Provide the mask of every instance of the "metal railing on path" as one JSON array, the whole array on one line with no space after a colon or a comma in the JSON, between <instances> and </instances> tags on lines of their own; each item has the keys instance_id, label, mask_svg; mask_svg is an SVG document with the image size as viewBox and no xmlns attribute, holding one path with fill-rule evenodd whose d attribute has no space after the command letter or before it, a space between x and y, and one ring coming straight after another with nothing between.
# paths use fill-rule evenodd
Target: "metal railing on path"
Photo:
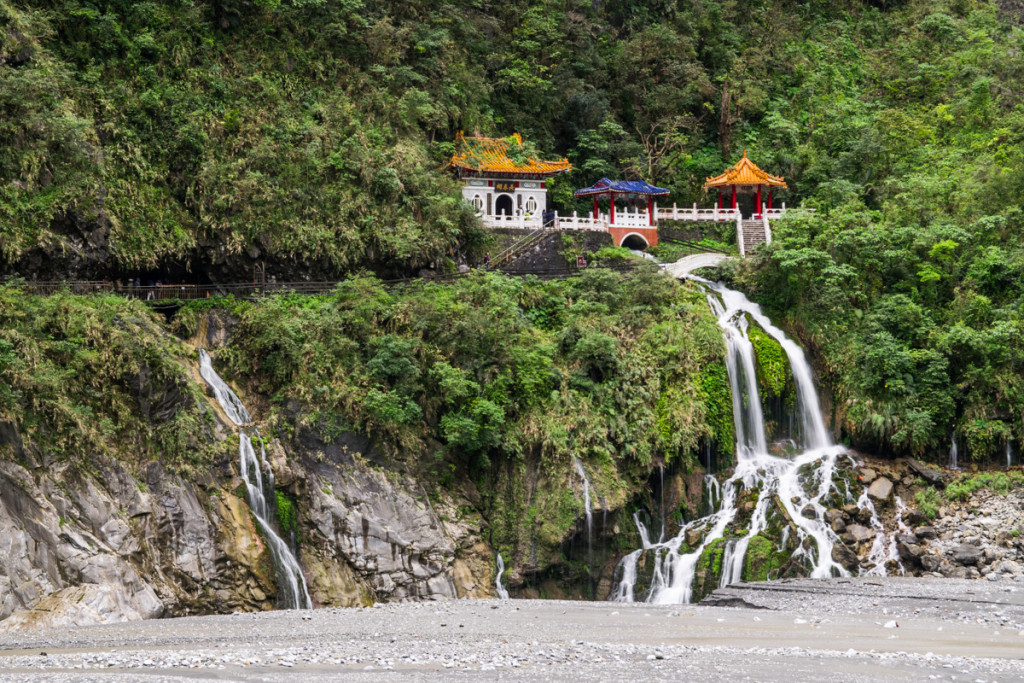
<instances>
[{"instance_id":1,"label":"metal railing on path","mask_svg":"<svg viewBox=\"0 0 1024 683\"><path fill-rule=\"evenodd\" d=\"M257 299L271 296L292 294L307 295L322 295L332 292L340 285L352 280L307 282L227 283L195 284L166 284L147 286L119 285L114 281L14 281L0 284L0 286L15 287L27 293L44 296L64 292L75 294L105 294L140 300L153 305L174 305L180 303L229 296L239 299ZM502 272L507 275L519 277L532 275L540 279L562 279L581 274L586 268L565 267L545 269L510 269ZM389 288L451 282L470 273L447 274L429 278L405 278L381 281L382 285ZM604 269L619 272L630 272L636 267L634 263L592 265L588 269Z\"/></svg>"}]
</instances>

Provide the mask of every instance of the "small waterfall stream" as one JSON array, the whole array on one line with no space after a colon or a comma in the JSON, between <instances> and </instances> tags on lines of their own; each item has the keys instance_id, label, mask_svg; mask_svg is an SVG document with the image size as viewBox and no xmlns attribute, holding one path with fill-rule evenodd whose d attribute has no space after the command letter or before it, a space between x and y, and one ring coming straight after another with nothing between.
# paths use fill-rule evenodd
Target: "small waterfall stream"
<instances>
[{"instance_id":1,"label":"small waterfall stream","mask_svg":"<svg viewBox=\"0 0 1024 683\"><path fill-rule=\"evenodd\" d=\"M650 589L644 599L654 603L683 603L691 601L697 563L705 549L723 536L736 517L738 491L760 490L747 528L741 537L726 539L722 557L721 586L741 579L746 552L752 538L766 529L772 500L784 507L799 539L792 557L805 559L812 577L849 576L849 572L832 558L832 549L838 538L825 521L823 499L832 491L836 460L845 450L833 444L825 425L813 380L813 373L801 348L765 317L758 306L739 292L694 276L706 288L708 303L717 318L727 345L726 366L731 387L736 444L736 466L733 475L721 485L707 485L718 497L717 509L709 515L686 523L674 538L651 545L638 524L643 547L624 557L616 572L620 580L612 599L633 602L637 563L642 552L651 550L655 559ZM782 459L769 453L757 381L754 348L747 333L751 320L778 342L787 356L795 384L801 439L796 456ZM698 530L701 539L695 547L684 547L688 534ZM788 540L789 526L783 532Z\"/></svg>"},{"instance_id":2,"label":"small waterfall stream","mask_svg":"<svg viewBox=\"0 0 1024 683\"><path fill-rule=\"evenodd\" d=\"M590 492L590 483L581 462L577 459L573 457L573 462L576 470L582 481L583 485L585 519L587 535L588 553L588 558L592 555L592 541L593 519Z\"/></svg>"},{"instance_id":3,"label":"small waterfall stream","mask_svg":"<svg viewBox=\"0 0 1024 683\"><path fill-rule=\"evenodd\" d=\"M896 534L888 534L877 513L877 509L865 490L857 501L857 507L868 509L871 513L870 525L875 533L875 537L868 555L868 562L875 566L862 574L868 576L887 576L887 564L894 563L900 575L905 575L905 570L898 555ZM895 496L897 511L897 525L899 533L910 533L909 529L903 521L902 516L903 512L906 508L899 496Z\"/></svg>"},{"instance_id":4,"label":"small waterfall stream","mask_svg":"<svg viewBox=\"0 0 1024 683\"><path fill-rule=\"evenodd\" d=\"M505 570L505 566L504 561L500 553L497 553L496 560L496 566L497 570L496 574L495 583L496 591L499 599L508 600L510 596L502 581L502 577Z\"/></svg>"},{"instance_id":5,"label":"small waterfall stream","mask_svg":"<svg viewBox=\"0 0 1024 683\"><path fill-rule=\"evenodd\" d=\"M297 559L292 550L276 531L273 521L275 500L273 473L266 456L264 442L255 428L247 426L252 422L250 414L237 396L213 369L210 355L203 349L199 349L200 374L209 386L226 414L239 429L239 457L240 472L246 487L249 505L258 524L273 558L279 585L279 598L283 607L287 609L310 609L312 605L305 580ZM253 443L254 439L259 443L259 453L258 457Z\"/></svg>"},{"instance_id":6,"label":"small waterfall stream","mask_svg":"<svg viewBox=\"0 0 1024 683\"><path fill-rule=\"evenodd\" d=\"M958 463L958 454L957 433L955 429L952 434L949 456L948 468L954 470L959 470Z\"/></svg>"}]
</instances>

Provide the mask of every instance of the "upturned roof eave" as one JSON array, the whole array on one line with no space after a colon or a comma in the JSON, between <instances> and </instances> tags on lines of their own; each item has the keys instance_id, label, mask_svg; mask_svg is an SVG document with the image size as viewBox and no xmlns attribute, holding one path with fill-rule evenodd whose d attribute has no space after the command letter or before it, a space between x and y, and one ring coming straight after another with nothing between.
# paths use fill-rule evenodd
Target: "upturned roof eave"
<instances>
[{"instance_id":1,"label":"upturned roof eave","mask_svg":"<svg viewBox=\"0 0 1024 683\"><path fill-rule=\"evenodd\" d=\"M706 178L703 189L732 186L745 187L755 187L761 185L786 188L787 186L783 177L774 176L764 171L751 161L744 150L743 157L733 166L720 175Z\"/></svg>"}]
</instances>

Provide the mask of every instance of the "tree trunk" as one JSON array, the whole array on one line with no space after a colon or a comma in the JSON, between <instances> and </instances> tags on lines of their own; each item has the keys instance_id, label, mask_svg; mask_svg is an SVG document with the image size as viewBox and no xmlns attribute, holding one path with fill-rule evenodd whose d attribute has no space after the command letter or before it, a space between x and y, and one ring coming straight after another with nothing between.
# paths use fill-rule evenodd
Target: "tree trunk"
<instances>
[{"instance_id":1,"label":"tree trunk","mask_svg":"<svg viewBox=\"0 0 1024 683\"><path fill-rule=\"evenodd\" d=\"M723 158L728 160L730 155L731 141L731 130L733 122L730 103L731 98L728 81L725 81L722 87L722 97L721 102L719 132Z\"/></svg>"}]
</instances>

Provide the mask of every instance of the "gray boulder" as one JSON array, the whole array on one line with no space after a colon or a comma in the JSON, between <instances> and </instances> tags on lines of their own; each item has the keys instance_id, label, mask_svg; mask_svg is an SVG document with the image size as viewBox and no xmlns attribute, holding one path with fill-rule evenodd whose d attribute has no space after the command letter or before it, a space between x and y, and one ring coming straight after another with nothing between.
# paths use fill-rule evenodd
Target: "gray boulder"
<instances>
[{"instance_id":1,"label":"gray boulder","mask_svg":"<svg viewBox=\"0 0 1024 683\"><path fill-rule=\"evenodd\" d=\"M846 526L846 531L851 535L856 543L860 543L872 540L875 538L875 532L871 529L862 525L856 524Z\"/></svg>"},{"instance_id":2,"label":"gray boulder","mask_svg":"<svg viewBox=\"0 0 1024 683\"><path fill-rule=\"evenodd\" d=\"M976 546L964 544L959 546L953 550L952 556L954 561L960 565L969 566L973 566L978 564L984 556L983 550Z\"/></svg>"},{"instance_id":3,"label":"gray boulder","mask_svg":"<svg viewBox=\"0 0 1024 683\"><path fill-rule=\"evenodd\" d=\"M934 485L944 485L944 476L937 471L924 465L913 458L907 458L906 462L908 466L914 473L930 483Z\"/></svg>"},{"instance_id":4,"label":"gray boulder","mask_svg":"<svg viewBox=\"0 0 1024 683\"><path fill-rule=\"evenodd\" d=\"M880 477L872 482L868 490L868 496L877 501L887 501L891 495L893 490L893 485L891 481L885 477Z\"/></svg>"},{"instance_id":5,"label":"gray boulder","mask_svg":"<svg viewBox=\"0 0 1024 683\"><path fill-rule=\"evenodd\" d=\"M858 566L858 558L855 552L843 543L838 543L833 546L832 555L832 559L846 568L852 570Z\"/></svg>"},{"instance_id":6,"label":"gray boulder","mask_svg":"<svg viewBox=\"0 0 1024 683\"><path fill-rule=\"evenodd\" d=\"M924 554L923 550L920 546L908 544L903 542L898 542L896 548L901 560L908 563L916 563L921 559Z\"/></svg>"}]
</instances>

